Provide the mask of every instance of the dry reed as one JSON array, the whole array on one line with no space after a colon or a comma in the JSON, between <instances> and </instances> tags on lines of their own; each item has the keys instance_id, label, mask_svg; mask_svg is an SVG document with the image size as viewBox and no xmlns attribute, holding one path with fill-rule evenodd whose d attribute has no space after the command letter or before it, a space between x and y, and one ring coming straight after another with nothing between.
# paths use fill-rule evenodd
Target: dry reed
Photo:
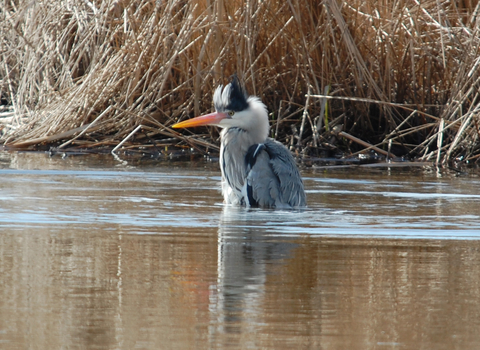
<instances>
[{"instance_id":1,"label":"dry reed","mask_svg":"<svg viewBox=\"0 0 480 350\"><path fill-rule=\"evenodd\" d=\"M149 137L177 139L179 144L192 145L197 139L206 148L214 148L215 130L210 131L213 141L180 135L169 128L172 123L210 110L213 89L235 72L243 79L249 92L260 96L271 112L272 135L304 155L317 155L339 147L343 152L356 152L364 148L341 135L352 135L377 148L386 149L390 143L394 154L444 162L454 159L477 159L480 153L479 134L480 5L475 1L452 2L439 0L363 1L308 0L264 1L255 0L202 2L137 0L93 1L83 0L45 1L3 0L0 9L0 94L1 104L11 106L0 119L2 144L15 148L35 147L44 144L60 147L92 147L102 144L117 145L141 125L149 129ZM342 129L335 140L332 132L334 127Z\"/></svg>"}]
</instances>

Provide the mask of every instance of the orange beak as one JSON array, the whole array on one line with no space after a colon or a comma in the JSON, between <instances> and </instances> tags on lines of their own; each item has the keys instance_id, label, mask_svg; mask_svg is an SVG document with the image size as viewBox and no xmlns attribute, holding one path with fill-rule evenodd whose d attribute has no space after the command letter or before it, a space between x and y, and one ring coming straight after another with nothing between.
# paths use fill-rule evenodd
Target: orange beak
<instances>
[{"instance_id":1,"label":"orange beak","mask_svg":"<svg viewBox=\"0 0 480 350\"><path fill-rule=\"evenodd\" d=\"M227 118L228 114L224 113L215 112L209 114L197 117L187 120L181 122L173 125L172 128L183 128L199 126L211 125L215 125L219 124L221 120Z\"/></svg>"}]
</instances>

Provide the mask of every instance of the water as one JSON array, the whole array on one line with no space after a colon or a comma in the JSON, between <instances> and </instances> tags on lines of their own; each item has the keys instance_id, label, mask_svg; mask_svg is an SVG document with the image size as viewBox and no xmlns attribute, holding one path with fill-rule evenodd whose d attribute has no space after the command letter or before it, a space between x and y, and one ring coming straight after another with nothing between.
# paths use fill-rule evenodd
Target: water
<instances>
[{"instance_id":1,"label":"water","mask_svg":"<svg viewBox=\"0 0 480 350\"><path fill-rule=\"evenodd\" d=\"M472 175L460 177L423 168L407 169L382 168L304 172L309 208L299 211L277 211L224 207L219 190L219 172L216 164L179 162L121 162L110 156L87 156L52 158L42 154L0 154L0 349L267 349L476 349L480 343L480 210L480 179Z\"/></svg>"}]
</instances>

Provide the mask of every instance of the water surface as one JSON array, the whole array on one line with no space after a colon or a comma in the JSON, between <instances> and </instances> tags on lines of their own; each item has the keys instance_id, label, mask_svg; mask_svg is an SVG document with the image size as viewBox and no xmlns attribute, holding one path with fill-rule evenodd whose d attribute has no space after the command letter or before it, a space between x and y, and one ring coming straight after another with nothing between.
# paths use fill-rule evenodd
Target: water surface
<instances>
[{"instance_id":1,"label":"water surface","mask_svg":"<svg viewBox=\"0 0 480 350\"><path fill-rule=\"evenodd\" d=\"M43 154L13 153L0 156L0 349L187 349L191 348L308 349L476 349L479 343L480 303L480 181L475 175L459 176L426 168L402 169L307 170L303 171L309 206L303 211L278 211L224 207L219 190L219 172L217 164L204 162L119 161L110 156L49 157Z\"/></svg>"}]
</instances>

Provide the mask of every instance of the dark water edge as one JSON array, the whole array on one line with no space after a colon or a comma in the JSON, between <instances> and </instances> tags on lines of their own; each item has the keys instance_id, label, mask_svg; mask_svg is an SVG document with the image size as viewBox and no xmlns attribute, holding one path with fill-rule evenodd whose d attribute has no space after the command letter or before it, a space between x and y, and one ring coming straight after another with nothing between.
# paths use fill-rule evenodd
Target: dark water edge
<instances>
[{"instance_id":1,"label":"dark water edge","mask_svg":"<svg viewBox=\"0 0 480 350\"><path fill-rule=\"evenodd\" d=\"M11 146L0 146L0 152L45 154L52 158L61 158L89 156L103 156L107 158L111 155L119 161L126 161L132 164L136 163L144 166L150 162L213 162L218 162L219 156L218 148L177 146L169 143L165 144L152 142L144 145L131 145L112 152L114 148L110 145L95 147L82 147L78 146L61 148L50 145L38 145L29 150L17 149ZM361 167L372 168L434 168L438 172L450 172L460 175L477 173L479 164L474 160L468 161L460 156L446 164L437 164L433 161L424 161L419 158L411 157L389 157L373 152L367 151L353 155L339 151L334 153L326 151L317 156L304 154L303 150L298 149L294 150L298 165L304 169L322 170L327 169L347 169Z\"/></svg>"}]
</instances>

